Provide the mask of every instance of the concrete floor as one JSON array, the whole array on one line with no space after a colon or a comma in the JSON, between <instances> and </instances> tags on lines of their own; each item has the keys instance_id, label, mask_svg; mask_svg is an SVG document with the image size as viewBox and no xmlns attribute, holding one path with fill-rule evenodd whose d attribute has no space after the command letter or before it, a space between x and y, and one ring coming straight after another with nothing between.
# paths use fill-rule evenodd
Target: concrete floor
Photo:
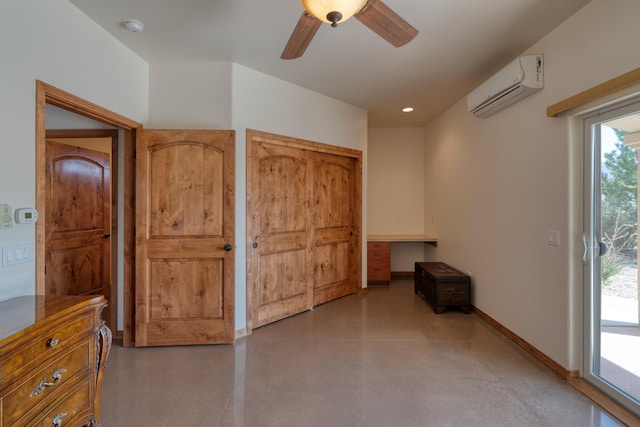
<instances>
[{"instance_id":1,"label":"concrete floor","mask_svg":"<svg viewBox=\"0 0 640 427\"><path fill-rule=\"evenodd\" d=\"M618 426L622 425L561 378L474 315L452 310L436 315L422 297L413 294L413 280L395 280L389 285L370 285L368 294L350 296L320 306L313 310L258 329L233 345L150 348L124 348L114 345L105 370L101 411L103 427L216 426L386 426L492 426Z\"/></svg>"}]
</instances>

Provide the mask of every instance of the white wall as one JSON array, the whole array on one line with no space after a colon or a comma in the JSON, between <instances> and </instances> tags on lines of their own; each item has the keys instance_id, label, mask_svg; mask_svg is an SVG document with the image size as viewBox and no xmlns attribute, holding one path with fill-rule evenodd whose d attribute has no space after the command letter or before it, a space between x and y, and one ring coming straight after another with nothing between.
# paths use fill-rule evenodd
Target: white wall
<instances>
[{"instance_id":1,"label":"white wall","mask_svg":"<svg viewBox=\"0 0 640 427\"><path fill-rule=\"evenodd\" d=\"M425 208L425 231L437 233L439 240L437 252L440 259L462 270L472 272L473 304L568 369L579 369L581 321L580 279L573 274L579 270L580 211L574 205L581 193L580 171L575 170L578 140L573 140L569 118L546 118L545 111L547 106L640 66L638 51L640 4L637 0L594 0L526 52L545 54L545 89L486 119L477 119L466 112L466 98L460 101L425 128L425 192L427 200L434 200ZM547 229L560 230L560 247L546 245Z\"/></svg>"},{"instance_id":2,"label":"white wall","mask_svg":"<svg viewBox=\"0 0 640 427\"><path fill-rule=\"evenodd\" d=\"M236 331L246 328L246 254L245 246L246 238L246 129L251 129L299 138L363 151L363 210L362 215L363 239L362 248L366 248L367 188L367 114L365 110L319 94L237 64L233 64L233 127L236 131L236 217ZM366 272L366 254L363 249L362 269ZM363 272L363 283L367 275Z\"/></svg>"},{"instance_id":3,"label":"white wall","mask_svg":"<svg viewBox=\"0 0 640 427\"><path fill-rule=\"evenodd\" d=\"M35 81L40 80L138 121L146 123L148 95L148 65L65 0L3 0L0 5L0 55L2 62L0 69L0 113L4 133L0 147L0 204L11 204L13 208L35 206ZM35 292L35 262L9 267L0 267L0 300ZM0 230L0 246L19 243L35 244L35 227L31 225L15 225L11 230Z\"/></svg>"},{"instance_id":4,"label":"white wall","mask_svg":"<svg viewBox=\"0 0 640 427\"><path fill-rule=\"evenodd\" d=\"M231 75L232 67L230 63L207 62L209 63L169 63L153 64L150 70L149 116L149 128L160 129L180 128L185 129L231 129Z\"/></svg>"},{"instance_id":5,"label":"white wall","mask_svg":"<svg viewBox=\"0 0 640 427\"><path fill-rule=\"evenodd\" d=\"M424 235L425 202L425 197L424 158L424 128L369 128L368 137L368 234L373 235L407 235ZM414 262L425 261L424 243L392 243L391 252L391 272L409 272L414 270Z\"/></svg>"}]
</instances>

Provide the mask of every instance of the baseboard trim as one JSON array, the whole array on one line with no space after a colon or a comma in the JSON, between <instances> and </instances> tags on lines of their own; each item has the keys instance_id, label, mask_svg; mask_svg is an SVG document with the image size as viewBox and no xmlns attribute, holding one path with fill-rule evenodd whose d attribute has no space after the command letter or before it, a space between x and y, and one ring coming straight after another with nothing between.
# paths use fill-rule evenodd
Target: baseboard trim
<instances>
[{"instance_id":1,"label":"baseboard trim","mask_svg":"<svg viewBox=\"0 0 640 427\"><path fill-rule=\"evenodd\" d=\"M414 277L414 272L410 271L399 271L393 272L392 270L391 274L391 278L400 279L406 279L410 278L413 279Z\"/></svg>"},{"instance_id":2,"label":"baseboard trim","mask_svg":"<svg viewBox=\"0 0 640 427\"><path fill-rule=\"evenodd\" d=\"M484 312L473 305L472 310L476 315L482 319L519 346L524 350L529 353L559 375L566 379L574 379L579 377L579 371L572 370L568 370L528 342L520 337L516 334Z\"/></svg>"},{"instance_id":3,"label":"baseboard trim","mask_svg":"<svg viewBox=\"0 0 640 427\"><path fill-rule=\"evenodd\" d=\"M579 370L568 370L548 356L513 332L484 312L473 305L471 310L484 321L508 338L525 351L530 354L563 378L566 379L569 384L622 423L628 426L636 426L640 425L640 419L627 409L581 378Z\"/></svg>"},{"instance_id":4,"label":"baseboard trim","mask_svg":"<svg viewBox=\"0 0 640 427\"><path fill-rule=\"evenodd\" d=\"M235 331L235 340L242 338L249 335L248 329L247 328L243 328Z\"/></svg>"}]
</instances>

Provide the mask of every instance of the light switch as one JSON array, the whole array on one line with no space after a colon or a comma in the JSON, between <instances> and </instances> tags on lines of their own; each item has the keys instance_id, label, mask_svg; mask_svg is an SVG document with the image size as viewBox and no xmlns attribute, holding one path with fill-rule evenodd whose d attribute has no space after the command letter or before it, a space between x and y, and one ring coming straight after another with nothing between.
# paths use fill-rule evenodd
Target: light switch
<instances>
[{"instance_id":1,"label":"light switch","mask_svg":"<svg viewBox=\"0 0 640 427\"><path fill-rule=\"evenodd\" d=\"M560 235L558 230L547 230L547 244L553 246L559 246L560 244Z\"/></svg>"},{"instance_id":2,"label":"light switch","mask_svg":"<svg viewBox=\"0 0 640 427\"><path fill-rule=\"evenodd\" d=\"M10 245L2 247L2 266L4 267L33 261L33 246L30 244L20 244L16 245Z\"/></svg>"}]
</instances>

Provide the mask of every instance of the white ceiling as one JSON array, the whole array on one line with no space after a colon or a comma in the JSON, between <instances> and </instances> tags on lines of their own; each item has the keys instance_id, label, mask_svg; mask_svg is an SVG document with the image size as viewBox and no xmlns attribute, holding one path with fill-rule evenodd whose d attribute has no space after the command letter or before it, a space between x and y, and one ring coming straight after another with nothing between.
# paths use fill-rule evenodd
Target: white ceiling
<instances>
[{"instance_id":1,"label":"white ceiling","mask_svg":"<svg viewBox=\"0 0 640 427\"><path fill-rule=\"evenodd\" d=\"M332 29L327 23L321 27L302 58L283 61L279 57L303 9L299 0L69 0L77 7L152 65L161 62L233 62L369 110L369 127L422 126L460 99L590 1L587 0L383 0L387 5L420 31L418 36L407 45L396 49L355 19L351 19ZM125 31L122 21L126 18L139 18L147 27L141 34ZM415 112L408 114L400 111L403 106L414 106Z\"/></svg>"}]
</instances>

